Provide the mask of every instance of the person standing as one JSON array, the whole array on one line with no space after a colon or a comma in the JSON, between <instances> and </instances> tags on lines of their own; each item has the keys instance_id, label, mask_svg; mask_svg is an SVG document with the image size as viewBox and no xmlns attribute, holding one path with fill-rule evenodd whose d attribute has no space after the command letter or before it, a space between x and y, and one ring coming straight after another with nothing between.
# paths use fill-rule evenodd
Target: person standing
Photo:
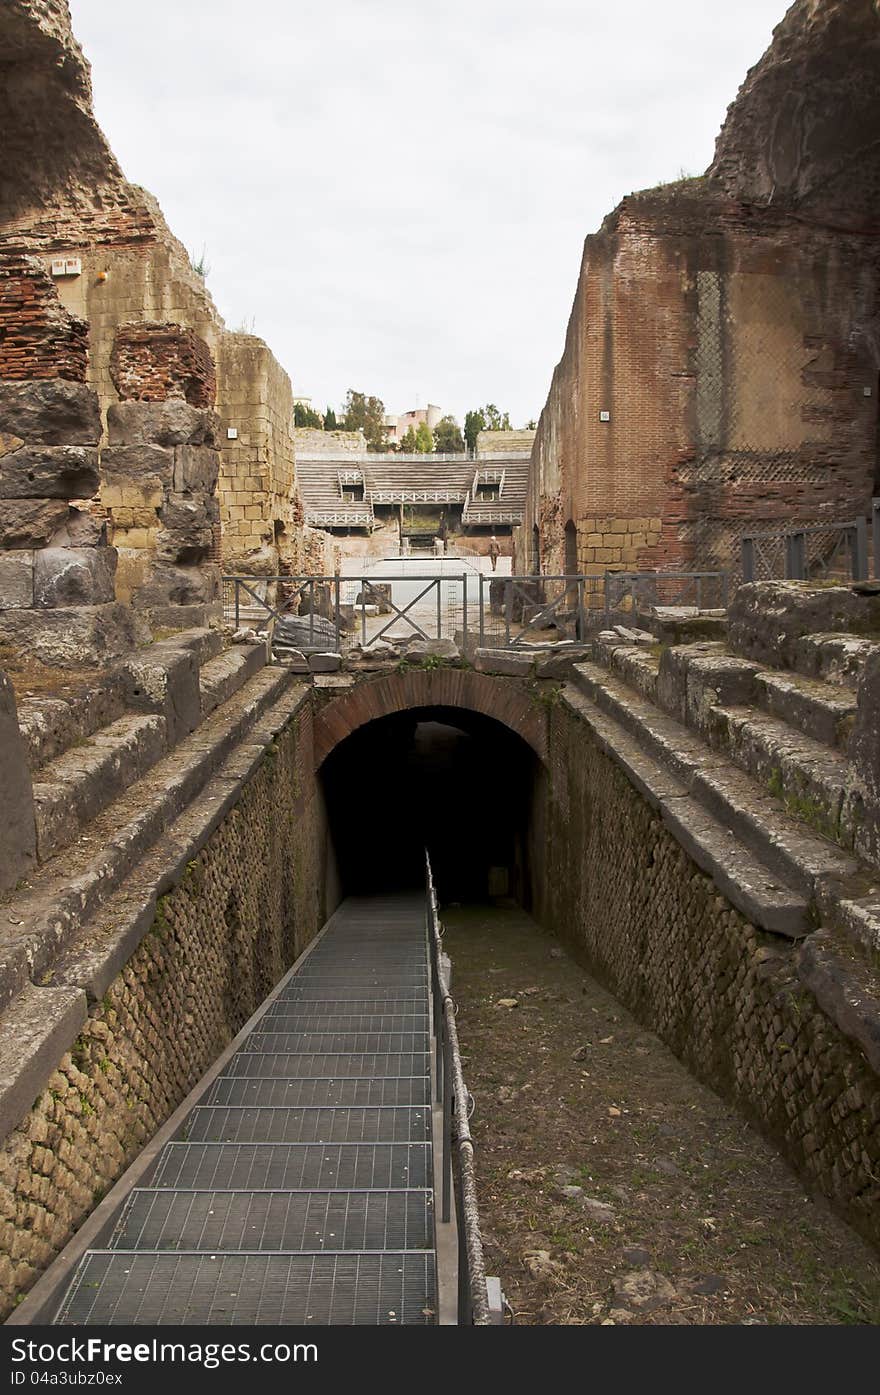
<instances>
[{"instance_id":1,"label":"person standing","mask_svg":"<svg viewBox=\"0 0 880 1395\"><path fill-rule=\"evenodd\" d=\"M496 535L492 534L489 545L488 553L491 563L491 568L494 573L496 571L497 563L501 550Z\"/></svg>"}]
</instances>

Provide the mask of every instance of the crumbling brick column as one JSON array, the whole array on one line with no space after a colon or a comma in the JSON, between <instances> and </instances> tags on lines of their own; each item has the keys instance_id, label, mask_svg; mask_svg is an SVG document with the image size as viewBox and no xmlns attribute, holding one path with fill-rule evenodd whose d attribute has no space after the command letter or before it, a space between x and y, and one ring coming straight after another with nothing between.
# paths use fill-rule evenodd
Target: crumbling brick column
<instances>
[{"instance_id":1,"label":"crumbling brick column","mask_svg":"<svg viewBox=\"0 0 880 1395\"><path fill-rule=\"evenodd\" d=\"M127 652L136 640L133 619L115 601L116 551L108 545L105 524L88 508L98 491L101 424L97 395L86 385L88 327L61 306L53 283L40 260L9 252L0 259L0 639L45 662L60 665L101 662Z\"/></svg>"},{"instance_id":2,"label":"crumbling brick column","mask_svg":"<svg viewBox=\"0 0 880 1395\"><path fill-rule=\"evenodd\" d=\"M108 444L101 453L102 500L111 518L114 542L121 554L119 593L139 612L146 613L154 627L175 628L204 623L218 611L219 569L213 557L220 512L216 495L219 462L217 420L212 409L215 387L213 360L206 345L188 329L170 324L122 326L114 346L112 372L123 401L108 408Z\"/></svg>"}]
</instances>

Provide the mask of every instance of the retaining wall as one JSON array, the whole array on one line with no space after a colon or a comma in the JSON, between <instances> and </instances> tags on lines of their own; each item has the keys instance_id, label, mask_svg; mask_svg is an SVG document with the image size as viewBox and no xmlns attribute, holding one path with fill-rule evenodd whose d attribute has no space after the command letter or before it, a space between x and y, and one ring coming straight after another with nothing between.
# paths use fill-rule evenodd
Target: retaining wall
<instances>
[{"instance_id":1,"label":"retaining wall","mask_svg":"<svg viewBox=\"0 0 880 1395\"><path fill-rule=\"evenodd\" d=\"M551 723L548 819L544 857L535 862L535 913L544 925L561 935L602 983L670 1046L695 1075L738 1106L779 1148L808 1184L824 1194L860 1232L876 1245L880 1238L880 1081L861 1050L825 1013L797 975L797 945L754 929L695 865L610 756L601 752L581 717L563 701L554 706Z\"/></svg>"},{"instance_id":2,"label":"retaining wall","mask_svg":"<svg viewBox=\"0 0 880 1395\"><path fill-rule=\"evenodd\" d=\"M159 902L156 917L134 954L90 1012L80 1036L59 1063L29 1114L0 1147L0 1311L7 1313L212 1063L321 926L336 904L326 891L328 842L323 804L313 772L311 708L307 699L266 753L232 809L190 861L180 882Z\"/></svg>"}]
</instances>

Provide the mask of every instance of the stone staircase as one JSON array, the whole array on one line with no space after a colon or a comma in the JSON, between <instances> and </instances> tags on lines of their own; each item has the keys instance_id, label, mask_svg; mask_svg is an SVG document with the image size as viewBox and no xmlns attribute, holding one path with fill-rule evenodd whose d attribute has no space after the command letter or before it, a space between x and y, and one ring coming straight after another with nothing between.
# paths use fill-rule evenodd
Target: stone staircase
<instances>
[{"instance_id":1,"label":"stone staircase","mask_svg":"<svg viewBox=\"0 0 880 1395\"><path fill-rule=\"evenodd\" d=\"M592 728L594 739L618 764L697 864L756 928L793 945L798 975L880 1069L880 999L876 971L880 942L880 874L870 838L865 835L865 799L852 749L860 702L871 702L865 671L880 651L880 640L831 631L802 636L780 656L787 667L777 667L735 652L722 641L667 646L623 629L604 632L593 642L591 658L572 664L561 700Z\"/></svg>"},{"instance_id":2,"label":"stone staircase","mask_svg":"<svg viewBox=\"0 0 880 1395\"><path fill-rule=\"evenodd\" d=\"M566 700L579 706L586 698L651 765L654 792L643 790L656 807L655 790L664 793L664 818L701 867L712 872L732 901L761 928L793 937L806 936L820 921L854 930L867 951L880 950L880 877L860 836L860 785L848 752L857 719L859 680L880 643L833 631L804 637L794 648L794 667L780 670L736 654L724 642L695 642L673 646L651 643L651 636L611 631L594 641L592 659L574 665Z\"/></svg>"},{"instance_id":3,"label":"stone staircase","mask_svg":"<svg viewBox=\"0 0 880 1395\"><path fill-rule=\"evenodd\" d=\"M235 802L242 785L308 690L286 670L268 665L266 642L223 649L219 632L193 629L148 646L97 679L88 693L29 697L21 701L20 731L32 775L37 842L37 868L2 900L0 919L0 1124L7 1133L29 1107L58 1058L72 1042L85 1019L89 1001L97 1001L153 923L158 900Z\"/></svg>"}]
</instances>

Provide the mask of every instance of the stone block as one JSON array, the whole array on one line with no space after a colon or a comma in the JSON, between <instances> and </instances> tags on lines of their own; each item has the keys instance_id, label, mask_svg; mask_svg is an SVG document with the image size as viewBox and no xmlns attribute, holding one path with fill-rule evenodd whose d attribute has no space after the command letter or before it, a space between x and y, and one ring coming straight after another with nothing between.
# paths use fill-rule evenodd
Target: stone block
<instances>
[{"instance_id":1,"label":"stone block","mask_svg":"<svg viewBox=\"0 0 880 1395\"><path fill-rule=\"evenodd\" d=\"M445 638L437 639L416 639L407 648L406 656L407 660L417 662L426 658L438 658L453 660L460 658L460 651L453 640Z\"/></svg>"},{"instance_id":2,"label":"stone block","mask_svg":"<svg viewBox=\"0 0 880 1395\"><path fill-rule=\"evenodd\" d=\"M537 659L536 672L537 677L545 679L568 678L571 674L571 670L574 664L581 662L590 657L590 647L585 645L567 645L559 652L551 652L545 657Z\"/></svg>"},{"instance_id":3,"label":"stone block","mask_svg":"<svg viewBox=\"0 0 880 1395\"><path fill-rule=\"evenodd\" d=\"M222 603L214 601L197 604L158 604L150 606L148 611L150 626L157 631L185 630L195 627L205 627L212 623L221 623L223 619Z\"/></svg>"},{"instance_id":4,"label":"stone block","mask_svg":"<svg viewBox=\"0 0 880 1395\"><path fill-rule=\"evenodd\" d=\"M474 667L478 672L506 676L531 677L534 670L534 656L519 654L511 650L478 649L476 649Z\"/></svg>"},{"instance_id":5,"label":"stone block","mask_svg":"<svg viewBox=\"0 0 880 1395\"><path fill-rule=\"evenodd\" d=\"M5 1139L32 1109L34 1101L44 1088L48 1076L72 1045L87 1019L88 1007L86 996L81 988L36 987L28 984L5 1013L0 1031L0 1133Z\"/></svg>"},{"instance_id":6,"label":"stone block","mask_svg":"<svg viewBox=\"0 0 880 1395\"><path fill-rule=\"evenodd\" d=\"M880 630L880 595L861 594L848 585L818 586L810 582L788 581L769 581L740 586L730 602L728 630L730 645L736 652L770 666L792 668L797 667L798 641L810 634L845 632L851 635L876 635Z\"/></svg>"},{"instance_id":7,"label":"stone block","mask_svg":"<svg viewBox=\"0 0 880 1395\"><path fill-rule=\"evenodd\" d=\"M307 654L311 652L335 652L336 633L334 624L319 614L301 616L285 615L276 623L273 633L273 648L279 655L292 649Z\"/></svg>"},{"instance_id":8,"label":"stone block","mask_svg":"<svg viewBox=\"0 0 880 1395\"><path fill-rule=\"evenodd\" d=\"M28 766L25 745L19 727L14 689L6 674L0 671L0 789L3 795L3 816L0 820L0 891L7 891L29 874L35 865L36 853L36 826L31 776Z\"/></svg>"},{"instance_id":9,"label":"stone block","mask_svg":"<svg viewBox=\"0 0 880 1395\"><path fill-rule=\"evenodd\" d=\"M850 804L857 800L859 807L857 816L851 820L856 826L856 850L875 866L880 866L880 722L878 718L880 699L880 650L876 650L866 661L858 689L858 704L855 725L849 740L848 753L854 776L854 789L848 796Z\"/></svg>"},{"instance_id":10,"label":"stone block","mask_svg":"<svg viewBox=\"0 0 880 1395\"><path fill-rule=\"evenodd\" d=\"M295 673L310 673L308 658L298 650L291 648L282 651L273 657L275 661Z\"/></svg>"},{"instance_id":11,"label":"stone block","mask_svg":"<svg viewBox=\"0 0 880 1395\"><path fill-rule=\"evenodd\" d=\"M75 498L89 499L96 494L99 486L98 451L95 447L69 446L30 446L0 456L0 499L57 498L67 500Z\"/></svg>"},{"instance_id":12,"label":"stone block","mask_svg":"<svg viewBox=\"0 0 880 1395\"><path fill-rule=\"evenodd\" d=\"M167 447L190 445L215 445L218 438L218 419L212 410L192 406L182 399L170 398L160 402L145 402L131 401L112 404L108 410L108 438L110 446L155 444Z\"/></svg>"},{"instance_id":13,"label":"stone block","mask_svg":"<svg viewBox=\"0 0 880 1395\"><path fill-rule=\"evenodd\" d=\"M137 646L150 640L149 630L128 605L113 603L99 606L66 607L31 611L13 610L0 612L0 642L25 651L44 663L64 668L112 662L127 655Z\"/></svg>"},{"instance_id":14,"label":"stone block","mask_svg":"<svg viewBox=\"0 0 880 1395\"><path fill-rule=\"evenodd\" d=\"M173 494L167 499L160 512L160 518L163 525L157 537L157 554L160 560L175 563L195 563L207 558L211 554L214 538L214 525L219 516L219 503L212 496L201 494L192 496L184 494Z\"/></svg>"},{"instance_id":15,"label":"stone block","mask_svg":"<svg viewBox=\"0 0 880 1395\"><path fill-rule=\"evenodd\" d=\"M172 450L156 445L143 444L105 447L101 453L101 479L105 489L121 489L120 500L130 503L141 502L158 508L173 484L174 456Z\"/></svg>"},{"instance_id":16,"label":"stone block","mask_svg":"<svg viewBox=\"0 0 880 1395\"><path fill-rule=\"evenodd\" d=\"M0 381L0 431L16 436L28 444L61 445L97 445L101 435L101 419L97 395L92 389L82 384L62 379L20 381Z\"/></svg>"},{"instance_id":17,"label":"stone block","mask_svg":"<svg viewBox=\"0 0 880 1395\"><path fill-rule=\"evenodd\" d=\"M69 547L48 547L36 553L34 561L34 606L41 609L88 605L100 605L114 600L114 581L117 559L116 549L108 547L73 548Z\"/></svg>"},{"instance_id":18,"label":"stone block","mask_svg":"<svg viewBox=\"0 0 880 1395\"><path fill-rule=\"evenodd\" d=\"M131 603L136 608L150 608L158 606L179 605L183 606L202 605L214 599L216 592L216 569L158 563L153 568L148 580L133 593Z\"/></svg>"},{"instance_id":19,"label":"stone block","mask_svg":"<svg viewBox=\"0 0 880 1395\"><path fill-rule=\"evenodd\" d=\"M34 551L23 549L0 554L0 609L32 608L34 601Z\"/></svg>"},{"instance_id":20,"label":"stone block","mask_svg":"<svg viewBox=\"0 0 880 1395\"><path fill-rule=\"evenodd\" d=\"M57 531L66 524L68 513L67 501L51 499L18 499L4 501L0 511L0 549L33 549L47 546Z\"/></svg>"},{"instance_id":21,"label":"stone block","mask_svg":"<svg viewBox=\"0 0 880 1395\"><path fill-rule=\"evenodd\" d=\"M165 718L168 745L175 745L198 726L200 719L199 663L198 654L189 648L151 646L126 662L123 667L128 705L136 711L158 713Z\"/></svg>"},{"instance_id":22,"label":"stone block","mask_svg":"<svg viewBox=\"0 0 880 1395\"><path fill-rule=\"evenodd\" d=\"M212 493L216 487L219 471L220 452L208 445L187 445L176 446L174 453L173 484L174 491L201 491Z\"/></svg>"},{"instance_id":23,"label":"stone block","mask_svg":"<svg viewBox=\"0 0 880 1395\"><path fill-rule=\"evenodd\" d=\"M342 660L340 653L329 653L312 653L309 658L309 667L311 672L323 674L335 673L340 671Z\"/></svg>"},{"instance_id":24,"label":"stone block","mask_svg":"<svg viewBox=\"0 0 880 1395\"><path fill-rule=\"evenodd\" d=\"M64 525L54 536L52 542L54 547L88 548L103 547L107 545L107 525L105 521L90 514L87 510L71 507Z\"/></svg>"}]
</instances>

